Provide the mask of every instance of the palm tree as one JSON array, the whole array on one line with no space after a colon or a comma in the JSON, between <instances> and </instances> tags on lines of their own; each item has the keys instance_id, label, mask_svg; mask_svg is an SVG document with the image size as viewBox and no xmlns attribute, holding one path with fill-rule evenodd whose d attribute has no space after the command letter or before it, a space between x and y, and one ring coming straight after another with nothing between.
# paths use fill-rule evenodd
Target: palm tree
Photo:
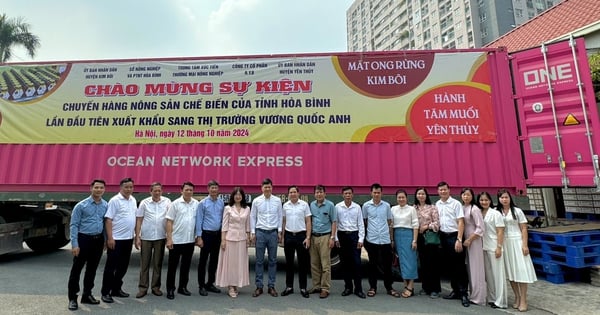
<instances>
[{"instance_id":1,"label":"palm tree","mask_svg":"<svg viewBox=\"0 0 600 315\"><path fill-rule=\"evenodd\" d=\"M3 63L9 60L12 56L12 48L17 45L22 45L32 59L35 56L36 50L40 45L40 39L29 31L30 25L24 22L23 17L13 18L8 18L5 13L0 16L0 63Z\"/></svg>"}]
</instances>

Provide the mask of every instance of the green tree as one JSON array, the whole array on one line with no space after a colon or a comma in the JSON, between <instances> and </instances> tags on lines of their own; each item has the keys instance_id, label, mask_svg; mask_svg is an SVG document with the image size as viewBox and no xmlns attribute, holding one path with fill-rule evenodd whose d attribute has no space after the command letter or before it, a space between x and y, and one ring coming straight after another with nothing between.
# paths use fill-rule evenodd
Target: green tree
<instances>
[{"instance_id":1,"label":"green tree","mask_svg":"<svg viewBox=\"0 0 600 315\"><path fill-rule=\"evenodd\" d=\"M12 50L15 46L19 45L24 47L31 58L34 57L37 49L40 45L40 39L29 31L30 27L29 23L25 23L23 17L13 18L9 18L5 13L0 16L0 63L7 62L13 55Z\"/></svg>"},{"instance_id":2,"label":"green tree","mask_svg":"<svg viewBox=\"0 0 600 315\"><path fill-rule=\"evenodd\" d=\"M598 52L588 57L590 58L589 59L590 70L597 102L600 102L600 52Z\"/></svg>"}]
</instances>

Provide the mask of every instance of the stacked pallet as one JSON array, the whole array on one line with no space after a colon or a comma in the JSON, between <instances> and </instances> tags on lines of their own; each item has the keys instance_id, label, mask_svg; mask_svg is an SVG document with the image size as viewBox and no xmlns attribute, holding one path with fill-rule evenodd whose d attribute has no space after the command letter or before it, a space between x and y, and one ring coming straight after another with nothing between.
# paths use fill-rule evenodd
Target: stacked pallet
<instances>
[{"instance_id":1,"label":"stacked pallet","mask_svg":"<svg viewBox=\"0 0 600 315\"><path fill-rule=\"evenodd\" d=\"M590 272L590 267L600 265L600 230L591 230L587 231L562 233L547 233L540 231L529 231L529 246L530 252L538 277L554 283L562 283L574 281L578 281L589 282Z\"/></svg>"}]
</instances>

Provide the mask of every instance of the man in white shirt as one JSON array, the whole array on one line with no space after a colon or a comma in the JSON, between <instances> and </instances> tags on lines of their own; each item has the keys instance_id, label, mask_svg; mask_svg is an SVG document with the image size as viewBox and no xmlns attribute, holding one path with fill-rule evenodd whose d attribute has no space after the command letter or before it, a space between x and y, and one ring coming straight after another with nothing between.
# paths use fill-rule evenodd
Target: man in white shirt
<instances>
[{"instance_id":1,"label":"man in white shirt","mask_svg":"<svg viewBox=\"0 0 600 315\"><path fill-rule=\"evenodd\" d=\"M450 196L450 187L446 182L442 181L437 185L440 198L436 203L436 208L438 209L440 221L440 236L443 258L449 268L448 272L451 279L452 292L443 298L448 299L460 299L464 307L470 307L470 302L468 296L468 276L465 263L465 254L462 246L462 242L464 230L464 215L463 208L460 202Z\"/></svg>"},{"instance_id":2,"label":"man in white shirt","mask_svg":"<svg viewBox=\"0 0 600 315\"><path fill-rule=\"evenodd\" d=\"M153 182L150 187L151 196L141 201L136 214L136 228L135 245L136 249L141 249L141 264L138 288L139 291L135 298L141 298L146 295L149 287L149 270L151 263L153 268L151 288L152 293L157 296L162 296L162 291L160 290L161 282L162 266L166 241L166 214L171 202L168 198L162 196L162 185L158 182Z\"/></svg>"},{"instance_id":3,"label":"man in white shirt","mask_svg":"<svg viewBox=\"0 0 600 315\"><path fill-rule=\"evenodd\" d=\"M120 181L120 192L110 199L105 217L105 228L107 239L107 257L103 275L102 290L102 301L106 303L114 303L113 297L121 297L125 298L130 295L122 290L123 278L127 271L132 250L136 219L135 215L137 208L137 204L136 200L132 195L134 187L134 181L130 178L125 178Z\"/></svg>"},{"instance_id":4,"label":"man in white shirt","mask_svg":"<svg viewBox=\"0 0 600 315\"><path fill-rule=\"evenodd\" d=\"M283 241L286 264L285 266L286 272L286 287L280 295L285 296L293 293L294 272L295 266L294 261L294 257L297 253L299 274L298 278L301 295L305 298L309 298L309 294L307 290L307 275L309 271L310 263L309 249L310 245L312 228L311 225L311 213L309 205L304 201L299 199L300 195L298 187L293 185L288 188L288 196L289 200L283 205L283 224L284 234Z\"/></svg>"},{"instance_id":5,"label":"man in white shirt","mask_svg":"<svg viewBox=\"0 0 600 315\"><path fill-rule=\"evenodd\" d=\"M263 194L253 200L251 208L250 218L251 240L255 242L256 259L255 268L255 278L256 288L252 297L260 296L263 292L264 255L266 249L268 253L268 294L274 297L278 296L275 286L277 267L277 245L280 241L282 236L282 203L279 197L272 195L272 183L271 179L267 178L263 180L261 187Z\"/></svg>"},{"instance_id":6,"label":"man in white shirt","mask_svg":"<svg viewBox=\"0 0 600 315\"><path fill-rule=\"evenodd\" d=\"M336 245L340 248L340 260L342 272L344 277L345 288L341 296L347 296L353 293L357 296L364 299L366 296L362 289L361 264L361 252L365 235L364 225L361 207L356 203L352 201L353 197L353 187L346 186L342 188L343 201L336 204L336 210L338 219Z\"/></svg>"},{"instance_id":7,"label":"man in white shirt","mask_svg":"<svg viewBox=\"0 0 600 315\"><path fill-rule=\"evenodd\" d=\"M186 296L190 296L191 292L186 288L189 281L189 272L192 258L195 246L195 229L197 209L199 202L193 198L194 190L194 184L190 182L184 182L181 187L182 196L171 203L166 215L166 236L167 238L166 245L169 250L168 268L167 275L167 299L174 299L175 295L175 276L181 259L181 264L179 274L179 284L177 292Z\"/></svg>"}]
</instances>

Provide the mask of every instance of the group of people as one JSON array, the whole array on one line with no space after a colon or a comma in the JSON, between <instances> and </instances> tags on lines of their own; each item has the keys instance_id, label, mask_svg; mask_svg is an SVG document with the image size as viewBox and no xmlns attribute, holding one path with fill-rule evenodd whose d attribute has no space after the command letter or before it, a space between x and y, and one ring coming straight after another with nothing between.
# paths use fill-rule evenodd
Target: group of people
<instances>
[{"instance_id":1,"label":"group of people","mask_svg":"<svg viewBox=\"0 0 600 315\"><path fill-rule=\"evenodd\" d=\"M437 298L441 293L439 264L443 261L449 265L452 292L443 298L461 300L465 308L472 303L506 308L506 276L515 292L515 307L522 311L527 309L527 284L536 280L527 245L527 221L521 209L516 207L508 191L500 191L498 210L494 209L491 196L484 192L475 197L472 190L464 189L461 194L462 204L450 196L449 184L442 182L438 184L439 199L434 206L425 187L415 190L414 205L408 205L408 194L403 189L396 192L397 206L392 206L382 199L383 187L376 183L370 186L371 198L362 207L353 201L354 191L352 187L342 187L343 200L335 205L326 198L326 187L317 184L314 189L315 200L310 203L301 200L298 186L288 186L288 200L283 204L280 198L272 194L273 184L267 177L261 184L261 194L249 205L243 188L234 188L226 205L219 197L219 185L214 179L208 182L208 196L200 201L193 198L195 185L188 181L181 185L181 197L172 201L162 195L162 185L157 182L150 185L150 196L138 204L132 195L134 182L130 177L120 181L120 192L107 202L102 199L106 183L98 178L91 183L91 195L77 204L73 210L71 225L73 263L68 284L69 310L77 310L80 274L85 267L81 304L99 304L92 294L96 270L106 246L107 256L102 282L101 301L113 304L113 297L129 297L122 287L133 245L142 253L137 298L142 298L150 292L161 297L161 273L165 247L169 250L166 287L168 299L175 299L175 293L188 296L189 271L195 246L201 247L198 268L199 295L206 296L208 292L222 293L218 287L227 288L227 294L233 298L238 297L239 288L250 285L248 247L255 244L255 289L251 295L256 298L264 293L265 253L267 257L267 294L276 297L277 247L282 244L285 255L285 287L280 295L286 296L294 293L294 259L298 259L298 282L301 296L308 299L311 293L327 299L331 290L331 248L338 247L344 283L342 296L357 295L360 299L377 295L377 281L382 271L386 293L391 296L408 298L415 295L414 283L419 277L423 283L421 293ZM393 289L392 259L398 255L404 288L400 290ZM368 290L365 295L362 287L361 254L363 245L368 255ZM309 270L313 284L309 288L307 279ZM179 282L174 281L179 268Z\"/></svg>"},{"instance_id":2,"label":"group of people","mask_svg":"<svg viewBox=\"0 0 600 315\"><path fill-rule=\"evenodd\" d=\"M230 218L231 212L223 213L227 209L239 209L240 202L237 194L232 194L229 206L225 207L223 201L218 198L219 184L213 180L208 183L208 196L200 201L194 199L194 183L184 182L181 186L181 196L174 201L162 196L162 186L158 181L150 185L150 196L138 204L133 196L134 182L130 177L120 181L120 192L107 202L101 198L105 191L105 180L94 179L91 184L91 196L78 203L73 209L70 225L73 261L68 283L69 310L78 310L77 296L80 290L79 282L81 273L85 266L81 304L97 304L101 303L92 294L95 274L104 249L106 248L107 256L102 280L101 300L106 303L114 303L113 297L129 297L130 294L122 290L123 279L127 271L133 246L141 252L141 262L137 298L142 298L150 291L157 296L162 296L161 285L162 266L165 248L169 249L167 276L166 282L167 298L174 299L177 287L177 293L188 296L192 294L187 287L189 280L189 271L195 246L201 247L198 269L199 294L206 297L208 291L218 293L222 292L214 285L218 278L217 269L221 263L237 264L225 258L233 259L234 257L219 254L225 249L225 242L236 241L240 236L233 233L227 233L227 228L237 221ZM247 224L242 225L244 231L243 235L246 264L248 263L245 244ZM177 268L179 271L179 281L176 287ZM152 275L151 282L149 275L150 266L152 266Z\"/></svg>"},{"instance_id":3,"label":"group of people","mask_svg":"<svg viewBox=\"0 0 600 315\"><path fill-rule=\"evenodd\" d=\"M528 310L527 295L527 285L537 280L528 247L527 220L522 210L516 206L509 191L502 189L497 194L498 206L494 207L491 195L484 191L476 196L471 188L462 188L461 195L462 203L451 197L449 185L441 181L438 185L439 200L434 204L438 211L433 211L432 220L422 220L420 231L431 228L439 233L442 257L449 263L452 292L443 298L461 300L463 306L467 307L471 304L488 305L494 308L507 308L507 290L506 279L508 279L515 297L512 307L523 312ZM425 246L429 248L422 253L423 281L423 289L434 297L439 295L439 276L435 273L436 267L432 264L437 254L438 246ZM425 203L431 205L426 192ZM418 208L423 207L423 203L419 201ZM421 198L418 189L416 199ZM438 278L431 279L432 274Z\"/></svg>"}]
</instances>

